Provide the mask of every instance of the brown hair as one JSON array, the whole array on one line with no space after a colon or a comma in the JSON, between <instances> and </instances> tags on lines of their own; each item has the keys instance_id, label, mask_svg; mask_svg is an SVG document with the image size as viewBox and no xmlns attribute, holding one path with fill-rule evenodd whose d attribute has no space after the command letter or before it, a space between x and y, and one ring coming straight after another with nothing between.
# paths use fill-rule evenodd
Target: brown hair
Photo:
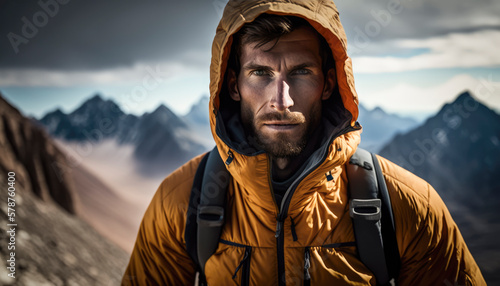
<instances>
[{"instance_id":1,"label":"brown hair","mask_svg":"<svg viewBox=\"0 0 500 286\"><path fill-rule=\"evenodd\" d=\"M284 16L268 14L262 14L253 21L244 25L233 37L233 42L229 60L228 67L232 69L239 75L240 66L241 46L244 44L255 43L254 48L258 48L274 40L276 45L281 36L288 34L301 27L311 27L316 33L320 42L320 55L322 59L322 69L325 76L328 70L335 67L331 49L326 41L305 19L294 16ZM269 50L270 50L275 46L273 45Z\"/></svg>"}]
</instances>

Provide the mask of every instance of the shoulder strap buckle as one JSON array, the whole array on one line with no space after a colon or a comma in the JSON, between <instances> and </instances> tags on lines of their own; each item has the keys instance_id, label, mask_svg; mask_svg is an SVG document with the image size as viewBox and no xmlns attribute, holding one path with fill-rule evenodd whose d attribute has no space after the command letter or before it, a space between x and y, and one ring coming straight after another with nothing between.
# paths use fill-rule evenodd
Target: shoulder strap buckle
<instances>
[{"instance_id":1,"label":"shoulder strap buckle","mask_svg":"<svg viewBox=\"0 0 500 286\"><path fill-rule=\"evenodd\" d=\"M197 222L199 226L210 227L215 227L222 226L224 222L224 208L219 206L199 206L198 211L197 218Z\"/></svg>"},{"instance_id":2,"label":"shoulder strap buckle","mask_svg":"<svg viewBox=\"0 0 500 286\"><path fill-rule=\"evenodd\" d=\"M371 221L379 221L381 218L381 199L351 199L349 209L350 207L350 214L351 218L356 219L361 219Z\"/></svg>"}]
</instances>

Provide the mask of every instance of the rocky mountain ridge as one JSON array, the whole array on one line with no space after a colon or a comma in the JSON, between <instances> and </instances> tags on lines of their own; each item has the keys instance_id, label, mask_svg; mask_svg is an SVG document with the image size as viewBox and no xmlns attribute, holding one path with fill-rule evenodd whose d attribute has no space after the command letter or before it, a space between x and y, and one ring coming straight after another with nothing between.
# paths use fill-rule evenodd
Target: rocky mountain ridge
<instances>
[{"instance_id":1,"label":"rocky mountain ridge","mask_svg":"<svg viewBox=\"0 0 500 286\"><path fill-rule=\"evenodd\" d=\"M434 116L430 118L422 125L407 133L398 135L380 151L380 155L384 156L428 181L445 196L449 194L470 202L470 190L474 190L476 197L489 198L485 203L489 203L493 197L500 198L500 183L498 179L500 175L500 115L479 102L468 92L464 92L456 98L454 102L447 104Z\"/></svg>"},{"instance_id":2,"label":"rocky mountain ridge","mask_svg":"<svg viewBox=\"0 0 500 286\"><path fill-rule=\"evenodd\" d=\"M144 174L153 175L164 175L172 171L193 157L208 150L207 141L194 135L195 127L191 126L186 119L179 117L164 105L160 105L152 112L148 112L139 117L131 114L125 114L116 103L111 100L105 100L99 95L95 95L75 110L67 114L59 110L48 113L39 120L51 135L57 138L72 142L87 142L98 143L107 139L112 139L122 144L130 144L134 146L134 157L140 166L138 171ZM195 122L199 121L199 113L186 118L194 118Z\"/></svg>"},{"instance_id":3,"label":"rocky mountain ridge","mask_svg":"<svg viewBox=\"0 0 500 286\"><path fill-rule=\"evenodd\" d=\"M10 186L12 195L7 196L7 187L4 195L0 196L0 257L0 285L116 285L120 283L121 277L128 260L128 254L96 232L92 227L75 215L80 213L82 208L80 191L74 177L78 168L37 124L24 116L0 95L0 170L2 174L0 181L0 186ZM10 185L7 184L7 173L12 175L13 180L9 179ZM92 176L88 176L88 181L96 181ZM7 261L7 257L15 257L12 261ZM14 278L7 275L13 273Z\"/></svg>"},{"instance_id":4,"label":"rocky mountain ridge","mask_svg":"<svg viewBox=\"0 0 500 286\"><path fill-rule=\"evenodd\" d=\"M500 199L500 115L495 112L474 98L469 92L463 92L452 102L443 106L441 110L418 127L406 133L397 135L381 150L380 155L392 161L427 181L436 189L445 202L468 246L489 285L498 285L500 281L500 254L497 238L500 234L500 224L498 220Z\"/></svg>"}]
</instances>

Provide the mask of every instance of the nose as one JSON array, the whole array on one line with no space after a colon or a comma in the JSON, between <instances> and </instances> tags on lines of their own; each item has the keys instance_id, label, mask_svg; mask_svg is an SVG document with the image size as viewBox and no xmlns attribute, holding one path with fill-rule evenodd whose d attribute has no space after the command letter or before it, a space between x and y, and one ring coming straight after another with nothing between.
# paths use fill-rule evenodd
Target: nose
<instances>
[{"instance_id":1,"label":"nose","mask_svg":"<svg viewBox=\"0 0 500 286\"><path fill-rule=\"evenodd\" d=\"M288 109L293 106L294 102L290 95L290 87L287 82L283 79L278 79L276 83L276 90L273 97L270 102L272 108L276 109L278 111L282 112Z\"/></svg>"}]
</instances>

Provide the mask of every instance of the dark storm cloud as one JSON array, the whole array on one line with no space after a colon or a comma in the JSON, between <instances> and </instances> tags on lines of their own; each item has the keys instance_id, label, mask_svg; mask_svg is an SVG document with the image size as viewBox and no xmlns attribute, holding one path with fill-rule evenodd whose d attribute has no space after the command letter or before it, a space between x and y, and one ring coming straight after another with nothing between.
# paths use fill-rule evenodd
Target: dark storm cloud
<instances>
[{"instance_id":1,"label":"dark storm cloud","mask_svg":"<svg viewBox=\"0 0 500 286\"><path fill-rule=\"evenodd\" d=\"M185 56L185 52L196 53L195 51L209 51L211 43L219 17L218 12L212 1L196 0L170 1L153 0L145 1L130 0L110 1L57 0L26 1L8 0L0 9L0 68L20 67L62 69L98 69L130 65L134 63L173 59ZM51 3L48 10L57 11L48 16L39 3ZM23 26L32 25L39 31L34 31Z\"/></svg>"},{"instance_id":2,"label":"dark storm cloud","mask_svg":"<svg viewBox=\"0 0 500 286\"><path fill-rule=\"evenodd\" d=\"M452 33L468 33L488 29L500 29L500 1L492 0L394 0L373 1L359 0L337 0L336 4L340 12L340 17L348 37L348 44L365 41L376 42L398 39L421 39L446 35ZM370 53L367 49L364 53Z\"/></svg>"},{"instance_id":3,"label":"dark storm cloud","mask_svg":"<svg viewBox=\"0 0 500 286\"><path fill-rule=\"evenodd\" d=\"M174 60L194 65L199 64L205 67L209 60L212 39L221 13L221 7L228 1L220 0L122 0L118 1L62 0L8 0L0 2L0 68L31 68L69 70L92 70L126 66L141 62L150 62ZM336 3L349 40L350 46L354 47L364 37L373 43L400 38L424 38L443 35L453 32L468 32L489 28L499 29L500 25L500 0L383 0L379 1L367 0L337 0ZM44 18L42 14L46 14L39 3L57 3L58 12ZM39 30L34 32L27 29L28 37L22 33L27 20ZM393 2L400 3L402 10L398 13L392 13L388 7ZM390 21L383 17L383 11L390 13ZM38 28L33 22L35 14L39 16L34 20L41 24ZM368 48L360 51L360 55L369 53Z\"/></svg>"}]
</instances>

